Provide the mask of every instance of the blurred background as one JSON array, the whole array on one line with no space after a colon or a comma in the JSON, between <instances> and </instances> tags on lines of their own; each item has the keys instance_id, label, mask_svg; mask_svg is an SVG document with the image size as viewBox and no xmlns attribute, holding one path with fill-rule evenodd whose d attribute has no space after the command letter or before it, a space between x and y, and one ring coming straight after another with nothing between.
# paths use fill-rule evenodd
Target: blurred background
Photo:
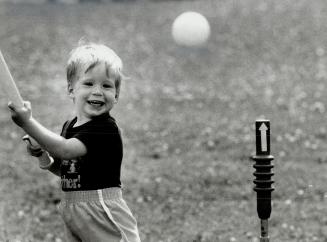
<instances>
[{"instance_id":1,"label":"blurred background","mask_svg":"<svg viewBox=\"0 0 327 242\"><path fill-rule=\"evenodd\" d=\"M122 175L125 197L139 224L142 241L153 242L211 242L258 241L260 229L256 209L256 195L253 191L253 162L249 158L255 151L254 121L260 117L271 120L271 151L275 158L275 187L269 233L272 241L304 242L327 241L327 191L326 187L327 157L326 97L327 85L326 53L327 29L327 1L287 0L233 0L105 0L99 1L55 0L0 0L0 46L23 97L32 102L33 114L43 125L59 133L64 121L71 116L72 104L66 93L65 65L70 51L82 37L108 45L116 51L123 60L125 74L130 78L123 83L119 102L112 113L123 130L125 148ZM37 161L27 155L25 146L21 139L24 133L11 122L6 99L0 95L1 106L0 119L0 241L11 242L64 242L62 222L56 208L60 198L60 187L57 178L39 169ZM171 26L175 18L184 11L195 11L205 15L211 26L211 37L203 48L180 47L171 38Z\"/></svg>"}]
</instances>

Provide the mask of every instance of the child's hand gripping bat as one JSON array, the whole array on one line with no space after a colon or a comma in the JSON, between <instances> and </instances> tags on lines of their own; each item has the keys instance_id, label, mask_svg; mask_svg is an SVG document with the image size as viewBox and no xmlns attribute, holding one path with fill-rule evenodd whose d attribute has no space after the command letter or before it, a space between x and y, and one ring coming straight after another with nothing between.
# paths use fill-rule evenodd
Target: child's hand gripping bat
<instances>
[{"instance_id":1,"label":"child's hand gripping bat","mask_svg":"<svg viewBox=\"0 0 327 242\"><path fill-rule=\"evenodd\" d=\"M21 139L25 141L28 147L30 154L38 158L39 160L39 165L41 169L46 169L50 167L53 162L53 158L49 156L49 154L40 147L32 138L27 135L26 135Z\"/></svg>"},{"instance_id":2,"label":"child's hand gripping bat","mask_svg":"<svg viewBox=\"0 0 327 242\"><path fill-rule=\"evenodd\" d=\"M8 101L12 101L15 105L19 107L24 107L23 100L13 79L1 51L0 52L0 85L7 98ZM40 155L38 158L40 163L40 167L44 169L48 168L51 164L52 164L53 160L46 151L41 152L40 150ZM25 140L34 149L40 147L38 143L33 139L27 135L23 137L24 142Z\"/></svg>"}]
</instances>

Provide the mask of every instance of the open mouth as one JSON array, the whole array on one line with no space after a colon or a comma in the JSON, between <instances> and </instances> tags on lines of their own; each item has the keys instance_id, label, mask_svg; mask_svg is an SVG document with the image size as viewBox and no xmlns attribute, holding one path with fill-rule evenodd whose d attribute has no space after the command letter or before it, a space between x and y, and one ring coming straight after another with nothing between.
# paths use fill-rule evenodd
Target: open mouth
<instances>
[{"instance_id":1,"label":"open mouth","mask_svg":"<svg viewBox=\"0 0 327 242\"><path fill-rule=\"evenodd\" d=\"M87 103L95 107L100 107L104 105L105 103L101 101L95 100L89 100L91 101L87 101Z\"/></svg>"}]
</instances>

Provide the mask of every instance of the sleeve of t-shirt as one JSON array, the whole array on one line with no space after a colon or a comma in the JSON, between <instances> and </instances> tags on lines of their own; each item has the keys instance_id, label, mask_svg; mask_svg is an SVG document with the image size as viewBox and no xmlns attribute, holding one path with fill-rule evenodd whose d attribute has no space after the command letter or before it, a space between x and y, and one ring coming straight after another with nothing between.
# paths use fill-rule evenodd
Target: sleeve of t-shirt
<instances>
[{"instance_id":1,"label":"sleeve of t-shirt","mask_svg":"<svg viewBox=\"0 0 327 242\"><path fill-rule=\"evenodd\" d=\"M114 122L100 122L97 123L86 125L76 134L73 137L81 141L85 146L87 150L87 153L92 152L92 153L107 152L112 148L116 146L117 138L119 134L118 128Z\"/></svg>"},{"instance_id":2,"label":"sleeve of t-shirt","mask_svg":"<svg viewBox=\"0 0 327 242\"><path fill-rule=\"evenodd\" d=\"M62 160L58 158L53 156L52 158L54 159L54 162L51 167L50 170L54 171L56 173L58 171L60 171L61 161ZM64 132L68 125L69 125L69 121L66 121L63 126L61 132L61 134L59 135L64 136Z\"/></svg>"}]
</instances>

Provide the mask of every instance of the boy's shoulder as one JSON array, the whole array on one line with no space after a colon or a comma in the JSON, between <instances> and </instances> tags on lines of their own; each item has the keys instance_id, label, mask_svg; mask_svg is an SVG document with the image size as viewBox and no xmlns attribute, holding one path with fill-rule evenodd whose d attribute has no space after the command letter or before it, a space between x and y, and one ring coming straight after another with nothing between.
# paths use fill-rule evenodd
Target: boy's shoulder
<instances>
[{"instance_id":1,"label":"boy's shoulder","mask_svg":"<svg viewBox=\"0 0 327 242\"><path fill-rule=\"evenodd\" d=\"M63 124L62 133L62 134L69 133L104 133L102 134L109 133L120 133L120 129L117 124L115 119L110 115L109 114L105 114L94 118L91 120L79 126L75 127L74 126L77 120L77 117L72 118L68 120Z\"/></svg>"},{"instance_id":2,"label":"boy's shoulder","mask_svg":"<svg viewBox=\"0 0 327 242\"><path fill-rule=\"evenodd\" d=\"M83 125L80 126L80 131L91 131L94 133L114 133L118 132L119 129L115 119L109 115L104 115L100 117L97 117L88 122Z\"/></svg>"},{"instance_id":3,"label":"boy's shoulder","mask_svg":"<svg viewBox=\"0 0 327 242\"><path fill-rule=\"evenodd\" d=\"M73 126L77 119L75 116L74 118L66 120L63 125L62 127L61 134L61 135L65 135L69 129Z\"/></svg>"},{"instance_id":4,"label":"boy's shoulder","mask_svg":"<svg viewBox=\"0 0 327 242\"><path fill-rule=\"evenodd\" d=\"M112 116L108 114L104 114L94 118L89 122L87 123L91 126L116 126L117 128L117 124L116 121Z\"/></svg>"}]
</instances>

